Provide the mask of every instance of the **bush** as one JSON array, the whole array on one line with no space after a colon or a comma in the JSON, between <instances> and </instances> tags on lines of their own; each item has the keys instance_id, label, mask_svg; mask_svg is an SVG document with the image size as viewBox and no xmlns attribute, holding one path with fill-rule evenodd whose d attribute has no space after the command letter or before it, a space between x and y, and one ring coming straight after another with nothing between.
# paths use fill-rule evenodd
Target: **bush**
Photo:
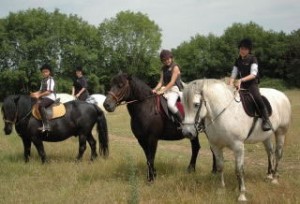
<instances>
[{"instance_id":1,"label":"bush","mask_svg":"<svg viewBox=\"0 0 300 204\"><path fill-rule=\"evenodd\" d=\"M263 78L261 79L260 80L260 85L259 85L260 87L271 88L278 89L276 90L284 91L288 89L288 87L285 81L284 81L280 79Z\"/></svg>"}]
</instances>

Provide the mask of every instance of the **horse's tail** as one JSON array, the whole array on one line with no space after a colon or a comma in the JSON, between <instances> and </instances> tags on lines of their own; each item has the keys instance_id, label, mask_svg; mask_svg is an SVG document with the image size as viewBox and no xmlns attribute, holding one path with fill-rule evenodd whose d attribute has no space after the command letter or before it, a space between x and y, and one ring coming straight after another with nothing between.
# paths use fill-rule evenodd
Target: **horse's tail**
<instances>
[{"instance_id":1,"label":"horse's tail","mask_svg":"<svg viewBox=\"0 0 300 204\"><path fill-rule=\"evenodd\" d=\"M99 142L99 151L100 155L105 156L103 157L108 157L109 153L109 146L108 148L109 142L108 131L106 118L104 113L95 103L94 106L96 108L97 112L97 127Z\"/></svg>"}]
</instances>

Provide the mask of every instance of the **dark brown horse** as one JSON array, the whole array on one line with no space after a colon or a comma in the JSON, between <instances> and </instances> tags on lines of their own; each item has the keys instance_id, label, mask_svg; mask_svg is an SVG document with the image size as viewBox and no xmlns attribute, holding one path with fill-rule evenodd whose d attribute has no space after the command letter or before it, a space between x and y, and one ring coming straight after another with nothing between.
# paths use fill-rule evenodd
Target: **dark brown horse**
<instances>
[{"instance_id":1,"label":"dark brown horse","mask_svg":"<svg viewBox=\"0 0 300 204\"><path fill-rule=\"evenodd\" d=\"M153 95L151 88L143 82L135 77L130 76L126 74L118 74L111 80L111 88L104 102L104 106L107 111L113 112L118 105L122 102L131 102L127 104L128 111L131 117L131 129L144 151L147 161L148 171L147 175L148 181L153 181L156 175L156 171L154 167L154 163L158 140L179 140L184 138L181 129L179 129L173 121L166 117L158 111L156 95ZM200 149L200 143L199 143L198 137L191 140L192 154L189 166L188 167L188 171L195 171L195 168L197 156Z\"/></svg>"}]
</instances>

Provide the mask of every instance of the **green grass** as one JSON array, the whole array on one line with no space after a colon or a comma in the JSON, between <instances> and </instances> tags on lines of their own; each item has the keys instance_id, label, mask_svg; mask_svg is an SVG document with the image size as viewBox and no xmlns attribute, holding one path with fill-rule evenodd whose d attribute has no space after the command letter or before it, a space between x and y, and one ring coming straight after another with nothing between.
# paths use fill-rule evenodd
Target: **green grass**
<instances>
[{"instance_id":1,"label":"green grass","mask_svg":"<svg viewBox=\"0 0 300 204\"><path fill-rule=\"evenodd\" d=\"M0 121L0 203L144 203L236 203L238 193L236 177L234 173L234 162L233 155L229 150L225 150L225 176L226 188L220 188L220 182L219 177L211 174L211 156L207 140L204 135L200 134L200 139L202 148L198 157L196 173L187 174L186 170L190 157L190 144L188 139L174 142L160 141L158 147L155 163L157 171L157 180L150 185L146 180L146 160L143 152L137 141L131 133L127 111L125 107L121 106L113 113L107 115L110 138L110 156L106 159L99 158L93 162L89 162L90 154L90 148L85 153L82 162L74 163L78 150L78 142L76 137L57 143L44 143L49 162L43 166L34 146L32 148L32 155L28 164L23 162L23 147L20 139L15 132L9 136L5 136L3 132L3 120ZM293 90L286 92L292 103L293 115L291 127L287 137L282 161L279 167L279 185L273 185L265 179L267 163L266 155L262 144L246 145L245 160L245 175L248 203L300 203L300 90Z\"/></svg>"}]
</instances>

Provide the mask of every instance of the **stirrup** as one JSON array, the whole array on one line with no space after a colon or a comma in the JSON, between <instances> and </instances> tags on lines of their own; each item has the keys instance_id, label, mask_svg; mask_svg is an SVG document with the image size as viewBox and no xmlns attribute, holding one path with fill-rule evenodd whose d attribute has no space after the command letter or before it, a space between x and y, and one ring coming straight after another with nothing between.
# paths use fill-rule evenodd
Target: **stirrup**
<instances>
[{"instance_id":1,"label":"stirrup","mask_svg":"<svg viewBox=\"0 0 300 204\"><path fill-rule=\"evenodd\" d=\"M38 128L38 131L39 129L42 133L46 132L50 132L52 130L48 127L47 129L43 124L43 126Z\"/></svg>"}]
</instances>

